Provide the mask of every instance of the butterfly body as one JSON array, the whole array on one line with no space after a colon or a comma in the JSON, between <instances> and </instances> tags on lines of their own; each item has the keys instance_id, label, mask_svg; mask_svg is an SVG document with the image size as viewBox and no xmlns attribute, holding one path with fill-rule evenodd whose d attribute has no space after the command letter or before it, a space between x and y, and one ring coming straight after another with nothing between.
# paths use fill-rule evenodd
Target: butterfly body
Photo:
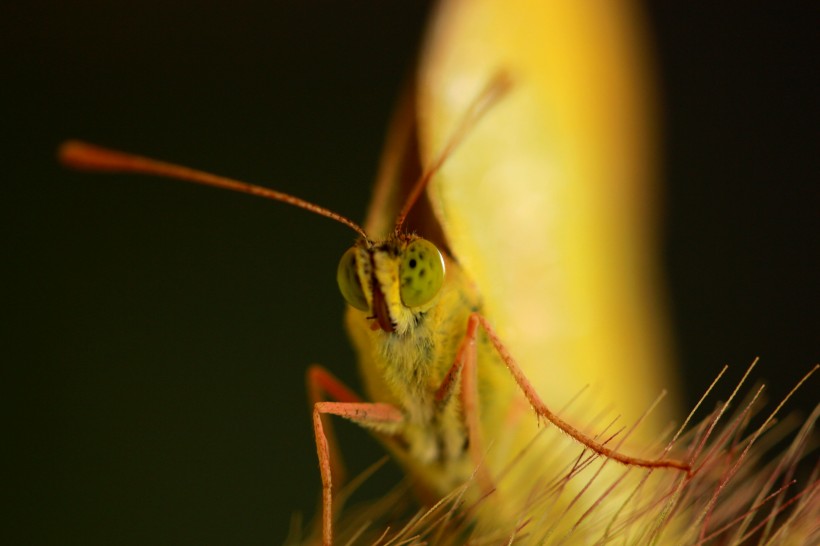
<instances>
[{"instance_id":1,"label":"butterfly body","mask_svg":"<svg viewBox=\"0 0 820 546\"><path fill-rule=\"evenodd\" d=\"M418 239L403 234L378 244L361 244L356 246L359 280L370 300L382 298L390 325L380 326L379 312L370 313L350 306L346 316L346 325L359 357L359 365L368 400L390 404L402 413L402 422L387 425L363 422L365 426L387 434L387 445L398 459L420 480L422 489L437 496L445 494L467 481L475 469L468 452L468 435L464 419L457 374L450 377L465 333L470 315L481 311L480 297L473 284L451 258L443 257L445 273L441 287L433 299L418 308L408 308L400 298L400 266L409 243ZM503 372L502 364L495 358L487 357L477 365L481 368L479 390L492 390L490 382L495 372ZM489 405L494 397L482 397L481 405ZM495 408L486 407L484 414L495 415ZM479 351L488 356L490 351Z\"/></svg>"}]
</instances>

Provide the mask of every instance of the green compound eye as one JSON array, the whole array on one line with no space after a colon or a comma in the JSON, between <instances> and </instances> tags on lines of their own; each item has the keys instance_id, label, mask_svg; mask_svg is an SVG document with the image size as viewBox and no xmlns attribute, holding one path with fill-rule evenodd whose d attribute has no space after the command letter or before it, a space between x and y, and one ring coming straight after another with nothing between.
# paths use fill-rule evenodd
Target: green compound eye
<instances>
[{"instance_id":1,"label":"green compound eye","mask_svg":"<svg viewBox=\"0 0 820 546\"><path fill-rule=\"evenodd\" d=\"M430 242L423 239L418 239L408 245L403 255L399 273L401 281L400 288L401 301L408 307L414 307L422 305L430 301L439 291L443 283L445 270L443 257L437 248Z\"/></svg>"},{"instance_id":2,"label":"green compound eye","mask_svg":"<svg viewBox=\"0 0 820 546\"><path fill-rule=\"evenodd\" d=\"M354 307L363 311L369 311L369 306L364 294L359 280L356 261L356 248L350 248L345 253L340 260L337 271L337 281L340 291L347 302Z\"/></svg>"}]
</instances>

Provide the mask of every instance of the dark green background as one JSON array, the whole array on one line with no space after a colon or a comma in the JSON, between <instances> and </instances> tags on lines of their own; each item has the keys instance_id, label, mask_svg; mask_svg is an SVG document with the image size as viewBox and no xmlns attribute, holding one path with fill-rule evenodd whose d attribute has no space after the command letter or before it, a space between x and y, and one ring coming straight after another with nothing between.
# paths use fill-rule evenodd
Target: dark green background
<instances>
[{"instance_id":1,"label":"dark green background","mask_svg":"<svg viewBox=\"0 0 820 546\"><path fill-rule=\"evenodd\" d=\"M342 304L334 283L336 262L354 234L333 223L276 203L163 181L65 172L54 163L53 150L61 139L74 136L275 186L358 219L363 216L387 121L403 79L412 66L427 10L416 2L129 2L6 3L0 8L2 75L4 285L2 311L4 431L6 519L3 529L24 544L279 544L284 538L292 510L313 512L319 485L303 379L307 363L321 362L355 385L352 354L341 327ZM735 378L756 354L763 358L756 377L772 379L777 397L818 359L818 255L815 58L810 55L816 10L694 7L649 9L665 109L666 222L663 242L680 354L691 397L727 362ZM381 453L365 435L351 431L343 447L359 469ZM816 382L801 392L794 406L805 409L816 402Z\"/></svg>"}]
</instances>

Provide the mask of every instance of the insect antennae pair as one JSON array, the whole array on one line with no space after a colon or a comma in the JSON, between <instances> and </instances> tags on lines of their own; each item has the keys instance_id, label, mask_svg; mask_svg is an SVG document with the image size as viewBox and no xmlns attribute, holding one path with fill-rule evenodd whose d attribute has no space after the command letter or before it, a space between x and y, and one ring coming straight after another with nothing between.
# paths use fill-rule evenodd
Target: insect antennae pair
<instances>
[{"instance_id":1,"label":"insect antennae pair","mask_svg":"<svg viewBox=\"0 0 820 546\"><path fill-rule=\"evenodd\" d=\"M336 221L352 229L364 239L369 240L366 232L360 225L344 216L324 207L283 192L179 165L103 147L77 140L68 140L61 144L58 151L58 158L63 165L76 170L117 173L141 174L167 178L249 194L289 204ZM511 80L506 73L499 73L489 83L468 109L447 143L428 168L414 185L395 222L395 231L400 232L409 213L430 181L470 131L510 87Z\"/></svg>"}]
</instances>

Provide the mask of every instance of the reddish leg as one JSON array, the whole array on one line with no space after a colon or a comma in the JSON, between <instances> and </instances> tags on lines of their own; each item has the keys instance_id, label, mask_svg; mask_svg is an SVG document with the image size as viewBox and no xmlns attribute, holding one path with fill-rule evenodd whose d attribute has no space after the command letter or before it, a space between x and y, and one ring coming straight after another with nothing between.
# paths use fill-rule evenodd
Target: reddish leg
<instances>
[{"instance_id":1,"label":"reddish leg","mask_svg":"<svg viewBox=\"0 0 820 546\"><path fill-rule=\"evenodd\" d=\"M598 454L626 465L639 466L649 468L672 468L691 473L691 466L685 462L669 459L663 459L651 460L638 458L623 454L604 445L584 434L552 412L541 399L517 363L500 340L498 336L487 320L481 315L475 313L470 316L470 325L474 322L480 323L515 381L528 401L539 416L544 418L581 444Z\"/></svg>"},{"instance_id":2,"label":"reddish leg","mask_svg":"<svg viewBox=\"0 0 820 546\"><path fill-rule=\"evenodd\" d=\"M318 365L313 365L308 369L306 378L310 407L313 408L317 402L329 401L359 403L363 404L364 400L351 390L330 372ZM337 485L343 484L346 480L345 466L330 419L323 417L323 427L326 435L330 456L330 466Z\"/></svg>"},{"instance_id":3,"label":"reddish leg","mask_svg":"<svg viewBox=\"0 0 820 546\"><path fill-rule=\"evenodd\" d=\"M462 413L468 436L468 448L470 457L477 470L477 478L483 490L487 493L493 489L493 482L486 465L483 461L484 453L484 446L480 426L480 414L478 401L477 378L477 360L476 343L479 321L472 314L468 321L467 330L458 349L455 360L437 391L435 397L436 401L440 404L446 404L453 393L460 375Z\"/></svg>"},{"instance_id":4,"label":"reddish leg","mask_svg":"<svg viewBox=\"0 0 820 546\"><path fill-rule=\"evenodd\" d=\"M330 415L341 416L371 429L380 430L394 428L403 421L403 415L398 409L388 404L364 402L330 373L318 366L312 366L308 372L308 384L309 394L313 403L313 423L323 489L322 494L322 540L324 546L332 546L332 515L333 477L342 471L335 439L329 421L324 418ZM322 401L323 393L340 401L336 402Z\"/></svg>"}]
</instances>

